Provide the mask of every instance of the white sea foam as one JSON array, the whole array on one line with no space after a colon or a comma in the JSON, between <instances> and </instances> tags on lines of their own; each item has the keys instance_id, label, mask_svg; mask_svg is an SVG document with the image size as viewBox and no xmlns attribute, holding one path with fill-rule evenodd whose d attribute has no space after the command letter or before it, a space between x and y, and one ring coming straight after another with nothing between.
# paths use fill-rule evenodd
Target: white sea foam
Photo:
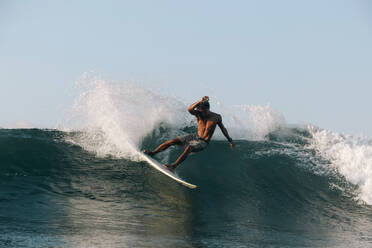
<instances>
[{"instance_id":1,"label":"white sea foam","mask_svg":"<svg viewBox=\"0 0 372 248\"><path fill-rule=\"evenodd\" d=\"M159 123L166 123L171 126L180 126L188 121L184 113L184 104L180 101L173 97L163 97L132 83L110 83L97 77L93 77L88 74L84 74L77 84L80 94L75 100L73 105L66 115L65 121L64 119L59 128L64 130L69 129L83 131L74 136L70 141L74 142L89 151L95 152L99 156L104 156L108 155L136 159L135 152L144 137L154 129Z\"/></svg>"},{"instance_id":2,"label":"white sea foam","mask_svg":"<svg viewBox=\"0 0 372 248\"><path fill-rule=\"evenodd\" d=\"M334 168L345 177L345 179L359 187L359 191L358 198L369 204L372 204L372 141L366 137L359 137L347 135L343 135L338 133L325 130L321 130L313 127L308 127L313 136L313 146L320 154L320 155L329 160Z\"/></svg>"},{"instance_id":3,"label":"white sea foam","mask_svg":"<svg viewBox=\"0 0 372 248\"><path fill-rule=\"evenodd\" d=\"M252 140L263 140L267 134L281 127L287 125L284 116L278 111L271 109L268 104L263 106L259 105L242 105L234 106L228 110L227 108L221 108L221 112L224 119L223 120L226 126L228 126L231 133L231 136L237 139ZM217 134L218 139L219 138L223 137L219 134Z\"/></svg>"},{"instance_id":4,"label":"white sea foam","mask_svg":"<svg viewBox=\"0 0 372 248\"><path fill-rule=\"evenodd\" d=\"M178 97L168 95L163 92L156 92L133 83L113 83L85 73L77 83L79 94L70 110L58 128L64 130L80 130L70 140L87 150L95 153L99 156L112 156L136 159L136 151L144 138L161 124L168 126L172 131L170 137L182 134L181 128L191 124L196 125L195 118L187 112L187 106L192 102L185 102ZM254 140L263 139L265 135L286 122L279 112L271 110L269 106L259 106L245 105L228 108L211 98L211 110L223 115L223 121L233 139L245 139ZM225 139L220 131L216 131L214 139Z\"/></svg>"}]
</instances>

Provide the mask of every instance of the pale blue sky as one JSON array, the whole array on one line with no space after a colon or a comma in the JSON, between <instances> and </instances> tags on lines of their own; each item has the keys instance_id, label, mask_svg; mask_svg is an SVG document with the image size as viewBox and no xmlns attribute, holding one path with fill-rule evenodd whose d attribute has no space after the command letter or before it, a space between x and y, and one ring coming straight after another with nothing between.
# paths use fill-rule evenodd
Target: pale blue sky
<instances>
[{"instance_id":1,"label":"pale blue sky","mask_svg":"<svg viewBox=\"0 0 372 248\"><path fill-rule=\"evenodd\" d=\"M106 79L119 81L134 80L156 87L171 86L173 92L187 99L193 100L205 94L204 89L211 89L225 105L242 104L267 104L283 113L289 123L312 123L327 129L355 134L365 134L372 137L372 28L372 2L367 0L259 1L123 1L13 1L1 0L0 8L0 126L21 121L25 121L43 126L53 127L64 109L72 102L74 81L84 72L92 70Z\"/></svg>"}]
</instances>

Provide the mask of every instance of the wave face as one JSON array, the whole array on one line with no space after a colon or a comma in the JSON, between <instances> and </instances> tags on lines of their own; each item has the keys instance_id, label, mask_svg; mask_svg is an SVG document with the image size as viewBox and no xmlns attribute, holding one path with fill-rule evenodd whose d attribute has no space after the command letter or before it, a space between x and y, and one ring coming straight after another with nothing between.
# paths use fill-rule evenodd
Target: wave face
<instances>
[{"instance_id":1,"label":"wave face","mask_svg":"<svg viewBox=\"0 0 372 248\"><path fill-rule=\"evenodd\" d=\"M178 172L181 177L199 186L196 190L189 190L154 170L144 162L112 156L99 157L68 141L72 136L84 134L49 130L0 130L0 203L0 242L10 247L28 246L101 247L242 247L282 246L293 247L365 247L371 242L372 208L359 200L360 188L332 167L330 161L320 156L310 145L314 138L308 129L288 128L269 133L266 140L258 141L238 140L236 149L231 151L226 141L213 140L205 151L191 156L180 166ZM154 147L164 139L169 130L159 127L143 139L141 146ZM172 148L166 155L158 156L159 160L174 160L182 151L178 148Z\"/></svg>"},{"instance_id":2,"label":"wave face","mask_svg":"<svg viewBox=\"0 0 372 248\"><path fill-rule=\"evenodd\" d=\"M186 112L186 102L181 99L131 84L115 84L85 75L78 83L80 93L74 104L55 130L27 129L0 129L0 245L6 247L368 247L372 241L372 143L368 138L348 136L314 127L288 125L281 113L266 106L247 105L227 107L215 100L211 102L212 110L222 114L224 123L238 145L232 151L219 130L216 134L207 149L191 156L177 168L177 173L186 180L199 186L196 190L191 190L180 185L150 167L136 156L138 150L155 148L159 143L176 136L195 132L195 121ZM167 162L175 160L183 150L177 147L173 147L155 157L160 161Z\"/></svg>"}]
</instances>

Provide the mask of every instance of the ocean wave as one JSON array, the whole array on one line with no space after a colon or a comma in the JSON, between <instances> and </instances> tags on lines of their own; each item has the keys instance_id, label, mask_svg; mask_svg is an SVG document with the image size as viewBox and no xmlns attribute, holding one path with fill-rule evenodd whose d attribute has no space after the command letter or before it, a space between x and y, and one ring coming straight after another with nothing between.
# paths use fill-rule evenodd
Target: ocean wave
<instances>
[{"instance_id":1,"label":"ocean wave","mask_svg":"<svg viewBox=\"0 0 372 248\"><path fill-rule=\"evenodd\" d=\"M187 111L188 103L176 96L145 88L133 83L113 83L85 73L77 83L80 93L73 105L58 126L60 130L66 131L65 140L101 157L109 156L139 161L138 151L152 142L157 146L160 142L191 132L195 132L196 121ZM303 126L289 125L282 114L268 105L261 106L243 105L227 107L211 98L211 110L221 114L225 125L234 140L279 142L286 145L277 149L293 158L303 159L303 163L298 165L304 167L316 173L332 176L341 176L349 182L357 186L359 191L356 198L372 205L372 161L371 156L372 148L370 139L343 135L311 126ZM226 139L217 128L213 140L217 141ZM161 158L169 161L169 151ZM265 152L272 153L276 149L272 148ZM152 141L148 141L151 135Z\"/></svg>"}]
</instances>

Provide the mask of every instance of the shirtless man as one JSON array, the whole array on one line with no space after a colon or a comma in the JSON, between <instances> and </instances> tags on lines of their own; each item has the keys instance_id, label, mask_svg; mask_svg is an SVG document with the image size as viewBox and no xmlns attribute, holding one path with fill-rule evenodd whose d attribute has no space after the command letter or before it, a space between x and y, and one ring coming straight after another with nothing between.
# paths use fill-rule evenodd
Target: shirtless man
<instances>
[{"instance_id":1,"label":"shirtless man","mask_svg":"<svg viewBox=\"0 0 372 248\"><path fill-rule=\"evenodd\" d=\"M160 145L153 151L144 150L145 153L152 156L159 152L163 151L169 147L173 145L187 145L183 152L175 162L169 165L165 165L168 169L173 170L181 163L184 161L191 152L198 152L204 150L208 145L215 131L216 125L218 125L222 132L229 142L232 149L235 145L232 140L223 124L221 115L215 113L210 111L209 98L208 96L204 96L202 99L190 105L188 109L189 113L193 115L197 118L198 128L197 134L192 134L179 137L169 140L165 142Z\"/></svg>"}]
</instances>

